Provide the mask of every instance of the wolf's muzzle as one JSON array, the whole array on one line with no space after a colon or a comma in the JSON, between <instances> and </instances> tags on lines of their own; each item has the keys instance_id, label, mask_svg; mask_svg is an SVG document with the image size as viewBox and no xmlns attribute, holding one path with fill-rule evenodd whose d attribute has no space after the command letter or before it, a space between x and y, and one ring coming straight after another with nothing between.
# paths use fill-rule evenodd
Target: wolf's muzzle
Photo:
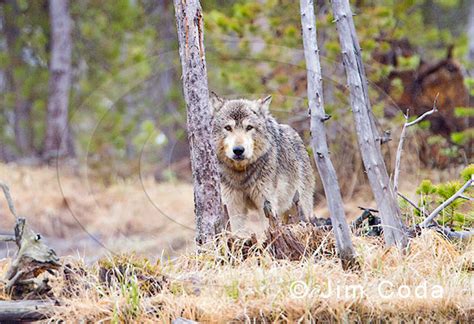
<instances>
[{"instance_id":1,"label":"wolf's muzzle","mask_svg":"<svg viewBox=\"0 0 474 324\"><path fill-rule=\"evenodd\" d=\"M244 159L244 155L245 149L243 146L235 146L233 149L234 156L233 159L236 160L242 160Z\"/></svg>"}]
</instances>

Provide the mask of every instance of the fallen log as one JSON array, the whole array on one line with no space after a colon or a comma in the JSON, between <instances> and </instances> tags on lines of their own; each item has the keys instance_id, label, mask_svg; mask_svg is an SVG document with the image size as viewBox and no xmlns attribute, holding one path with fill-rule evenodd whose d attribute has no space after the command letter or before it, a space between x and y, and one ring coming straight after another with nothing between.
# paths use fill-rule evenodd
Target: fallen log
<instances>
[{"instance_id":1,"label":"fallen log","mask_svg":"<svg viewBox=\"0 0 474 324\"><path fill-rule=\"evenodd\" d=\"M55 305L55 301L27 300L22 301L0 301L0 322L11 321L21 322L28 321L35 321L45 319L50 317L52 313L52 309Z\"/></svg>"}]
</instances>

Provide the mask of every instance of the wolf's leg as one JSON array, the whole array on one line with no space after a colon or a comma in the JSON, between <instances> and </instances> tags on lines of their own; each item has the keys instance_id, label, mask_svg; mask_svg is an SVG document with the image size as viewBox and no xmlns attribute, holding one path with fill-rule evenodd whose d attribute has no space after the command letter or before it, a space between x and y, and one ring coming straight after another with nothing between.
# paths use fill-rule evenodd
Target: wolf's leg
<instances>
[{"instance_id":1,"label":"wolf's leg","mask_svg":"<svg viewBox=\"0 0 474 324\"><path fill-rule=\"evenodd\" d=\"M260 219L265 220L266 225L269 225L268 219L266 215L264 210L265 202L269 202L268 203L271 207L273 213L277 220L280 221L280 217L283 216L278 214L278 206L279 208L277 196L275 193L268 192L265 192L256 194L252 197L257 208L259 216Z\"/></svg>"},{"instance_id":2,"label":"wolf's leg","mask_svg":"<svg viewBox=\"0 0 474 324\"><path fill-rule=\"evenodd\" d=\"M243 193L229 190L223 190L223 202L227 207L228 212L232 231L235 233L245 234L245 223L247 216L247 208L245 204L244 197Z\"/></svg>"},{"instance_id":3,"label":"wolf's leg","mask_svg":"<svg viewBox=\"0 0 474 324\"><path fill-rule=\"evenodd\" d=\"M313 216L313 198L311 193L307 193L300 197L299 204L299 206L302 212L303 216L303 221L310 221Z\"/></svg>"}]
</instances>

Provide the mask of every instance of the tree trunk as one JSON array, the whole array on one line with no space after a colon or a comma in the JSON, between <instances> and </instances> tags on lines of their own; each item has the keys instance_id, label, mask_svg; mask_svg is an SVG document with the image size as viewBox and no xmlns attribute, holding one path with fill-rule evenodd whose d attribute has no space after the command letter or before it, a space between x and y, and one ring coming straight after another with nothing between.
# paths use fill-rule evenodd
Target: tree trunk
<instances>
[{"instance_id":1,"label":"tree trunk","mask_svg":"<svg viewBox=\"0 0 474 324\"><path fill-rule=\"evenodd\" d=\"M362 158L381 218L385 241L388 246L397 245L400 249L407 246L407 233L401 218L401 214L396 197L392 188L380 148L380 140L375 134L374 121L368 96L367 81L361 57L361 52L354 25L350 6L348 0L332 0L332 5L342 51L342 57L347 77L347 81L350 91L350 99Z\"/></svg>"},{"instance_id":2,"label":"tree trunk","mask_svg":"<svg viewBox=\"0 0 474 324\"><path fill-rule=\"evenodd\" d=\"M31 131L32 127L31 118L31 103L21 98L17 93L15 101L14 125L14 129L15 139L16 145L22 155L25 156L32 154L32 135Z\"/></svg>"},{"instance_id":3,"label":"tree trunk","mask_svg":"<svg viewBox=\"0 0 474 324\"><path fill-rule=\"evenodd\" d=\"M73 156L72 142L69 138L71 135L68 123L68 109L72 75L71 70L72 38L71 40L72 22L69 13L69 0L50 0L49 5L51 28L51 51L50 68L49 91L49 98L47 110L46 133L44 148L44 156L46 159L69 156Z\"/></svg>"},{"instance_id":4,"label":"tree trunk","mask_svg":"<svg viewBox=\"0 0 474 324\"><path fill-rule=\"evenodd\" d=\"M197 243L203 243L221 231L224 227L224 218L220 192L220 182L214 144L212 139L211 118L204 45L203 40L204 26L201 7L199 0L188 0L184 2L180 0L174 0L179 46L179 51L183 73L182 77L183 81L184 96L187 108L187 127L191 153L191 160L194 183L194 199L196 220L197 238Z\"/></svg>"},{"instance_id":5,"label":"tree trunk","mask_svg":"<svg viewBox=\"0 0 474 324\"><path fill-rule=\"evenodd\" d=\"M350 264L354 258L355 252L352 244L350 231L346 220L342 198L337 178L336 172L331 161L324 122L328 120L324 108L322 77L318 46L317 42L316 21L314 11L313 0L300 0L301 21L303 34L303 40L307 74L307 89L310 112L311 132L311 143L315 161L322 181L329 209L339 256L344 264Z\"/></svg>"},{"instance_id":6,"label":"tree trunk","mask_svg":"<svg viewBox=\"0 0 474 324\"><path fill-rule=\"evenodd\" d=\"M156 79L157 84L159 85L153 94L153 99L157 105L161 107L162 114L159 115L168 117L158 119L158 125L165 135L167 139L163 152L164 159L159 171L163 172L167 168L171 165L184 159L189 159L189 146L185 136L181 136L180 131L184 129L184 123L179 109L177 100L171 98L171 94L177 82L179 82L176 71L174 68L172 52L174 51L176 39L175 40L176 31L173 22L173 18L171 1L167 0L157 0L157 7L160 19L157 28L159 43L163 49L160 52L160 60L161 64L159 64Z\"/></svg>"},{"instance_id":7,"label":"tree trunk","mask_svg":"<svg viewBox=\"0 0 474 324\"><path fill-rule=\"evenodd\" d=\"M14 119L13 126L16 146L21 156L26 156L33 153L31 115L31 103L23 96L22 89L20 82L15 77L15 69L19 68L23 63L21 55L21 45L19 39L20 32L17 24L17 20L20 14L17 2L14 0L8 0L5 5L4 10L4 33L6 37L6 47L9 59L9 63L5 73L7 91L14 95Z\"/></svg>"},{"instance_id":8,"label":"tree trunk","mask_svg":"<svg viewBox=\"0 0 474 324\"><path fill-rule=\"evenodd\" d=\"M469 75L470 77L474 77L474 27L474 1L471 1L470 6L468 18L467 34L468 40L468 61L471 65L469 68Z\"/></svg>"}]
</instances>

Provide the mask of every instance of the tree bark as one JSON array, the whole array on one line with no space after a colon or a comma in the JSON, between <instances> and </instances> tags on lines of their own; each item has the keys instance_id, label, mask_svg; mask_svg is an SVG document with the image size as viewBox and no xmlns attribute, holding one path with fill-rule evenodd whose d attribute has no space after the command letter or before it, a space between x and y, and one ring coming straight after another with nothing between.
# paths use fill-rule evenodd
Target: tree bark
<instances>
[{"instance_id":1,"label":"tree bark","mask_svg":"<svg viewBox=\"0 0 474 324\"><path fill-rule=\"evenodd\" d=\"M363 161L381 218L385 241L388 246L396 245L400 248L405 248L408 241L405 227L401 219L401 214L395 194L389 180L387 171L380 148L380 140L376 135L373 117L368 96L367 81L361 57L361 52L354 25L350 6L348 0L332 0L332 6L337 27L348 86L350 90L350 100L354 118L360 151Z\"/></svg>"},{"instance_id":2,"label":"tree bark","mask_svg":"<svg viewBox=\"0 0 474 324\"><path fill-rule=\"evenodd\" d=\"M317 41L316 20L314 10L313 0L300 0L301 21L303 34L303 40L307 74L307 88L310 112L311 134L311 143L315 160L323 185L329 209L335 237L337 251L343 263L350 264L354 258L355 252L352 244L350 231L346 220L342 198L336 172L332 163L328 146L325 126L324 124L328 119L324 109L323 90L321 68Z\"/></svg>"},{"instance_id":3,"label":"tree bark","mask_svg":"<svg viewBox=\"0 0 474 324\"><path fill-rule=\"evenodd\" d=\"M179 52L181 61L184 96L187 108L187 122L188 138L190 145L192 170L194 182L194 198L197 234L197 243L203 243L217 234L224 228L224 216L221 202L220 187L217 159L211 131L211 117L204 46L203 41L204 26L201 7L199 0L188 0L184 2L180 0L174 0L179 46Z\"/></svg>"},{"instance_id":4,"label":"tree bark","mask_svg":"<svg viewBox=\"0 0 474 324\"><path fill-rule=\"evenodd\" d=\"M69 13L69 0L50 0L49 5L51 28L51 51L48 108L47 106L46 134L44 146L44 157L48 159L60 157L73 156L74 154L70 138L71 134L69 129L68 120L68 109L72 75L71 70L72 41L71 37L72 27L72 22Z\"/></svg>"}]
</instances>

